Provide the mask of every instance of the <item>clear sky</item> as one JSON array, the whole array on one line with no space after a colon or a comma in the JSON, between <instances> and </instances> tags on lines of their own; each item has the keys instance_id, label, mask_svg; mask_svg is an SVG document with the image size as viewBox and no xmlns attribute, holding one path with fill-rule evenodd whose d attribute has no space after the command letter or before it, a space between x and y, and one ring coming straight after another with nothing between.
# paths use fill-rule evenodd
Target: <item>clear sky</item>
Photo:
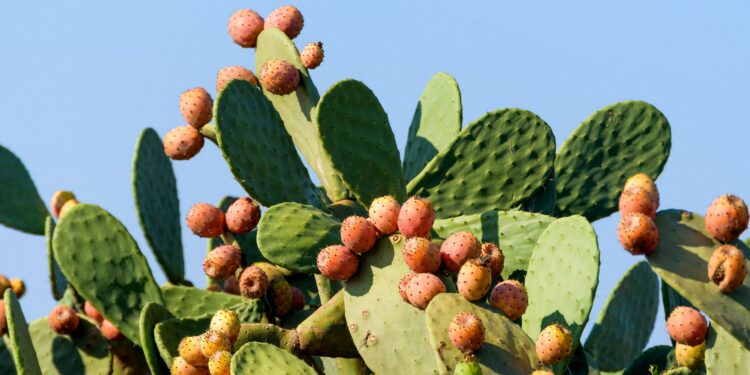
<instances>
[{"instance_id":1,"label":"clear sky","mask_svg":"<svg viewBox=\"0 0 750 375\"><path fill-rule=\"evenodd\" d=\"M464 2L386 1L371 3L348 1L298 1L307 23L296 43L323 41L327 59L312 75L320 91L347 77L363 81L377 94L387 113L402 151L416 101L430 76L443 70L457 78L462 92L465 124L489 110L516 106L535 112L552 126L559 146L582 120L604 105L636 98L654 104L670 119L673 135L671 156L659 181L662 208L684 208L702 213L713 198L728 191L749 199L747 150L750 92L749 3L731 2L637 1L618 4L611 2L538 2L502 1ZM253 66L253 51L239 48L226 35L226 20L236 8L251 7L264 16L285 2L137 1L121 2L0 2L0 142L23 159L45 201L58 189L73 189L81 201L100 204L125 223L146 254L160 283L166 281L149 250L137 222L131 188L131 160L136 138L144 127L154 127L161 135L182 123L177 98L184 89L203 85L213 94L217 69L229 65ZM44 239L0 227L0 273L25 279L29 292L21 301L29 320L45 315L55 305L49 290ZM200 155L188 162L175 162L182 216L194 202L217 202L224 194L243 195L214 144L207 143ZM601 249L601 276L590 327L621 273L642 258L631 256L619 247L615 233L618 214L595 223ZM187 276L202 285L201 263L206 244L183 228ZM650 344L668 343L661 309Z\"/></svg>"}]
</instances>

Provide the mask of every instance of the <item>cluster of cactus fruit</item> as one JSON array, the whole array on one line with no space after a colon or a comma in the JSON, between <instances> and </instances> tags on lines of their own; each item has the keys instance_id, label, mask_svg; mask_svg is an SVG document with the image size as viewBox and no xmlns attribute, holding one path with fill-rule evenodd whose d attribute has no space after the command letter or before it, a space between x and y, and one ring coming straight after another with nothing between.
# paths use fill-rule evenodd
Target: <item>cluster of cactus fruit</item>
<instances>
[{"instance_id":1,"label":"cluster of cactus fruit","mask_svg":"<svg viewBox=\"0 0 750 375\"><path fill-rule=\"evenodd\" d=\"M0 277L0 334L0 373L43 374L208 374L282 373L299 374L598 374L603 373L750 374L750 282L747 277L749 247L738 239L749 223L747 207L737 196L722 196L710 205L705 217L682 210L658 210L659 194L654 183L666 163L671 146L671 129L664 115L648 103L633 101L612 104L594 113L556 150L554 133L542 119L525 109L501 109L485 114L462 129L461 95L455 80L444 72L433 76L419 99L401 159L387 116L374 93L361 82L349 79L336 83L320 97L308 71L323 62L322 43L309 43L300 53L292 40L301 33L304 21L297 7L283 6L264 18L245 8L230 16L227 33L238 46L255 49L255 73L237 65L218 71L215 101L204 88L189 89L180 96L180 109L187 124L169 131L162 140L153 129L144 130L137 142L133 166L133 191L141 229L169 282L158 287L144 255L124 225L99 205L80 203L70 191L56 192L47 210L21 160L0 146L0 224L46 238L52 296L59 302L47 317L27 323L17 299L24 293L23 283ZM217 146L247 196L193 205L185 217L188 229L209 241L202 267L208 279L204 289L185 279L179 203L171 160L189 160L199 152L207 138ZM599 244L591 223L619 211L618 239L628 252L646 257L623 274L585 340L581 337L589 319L599 280ZM660 295L673 345L646 347L655 323ZM314 184L300 155L321 183Z\"/></svg>"}]
</instances>

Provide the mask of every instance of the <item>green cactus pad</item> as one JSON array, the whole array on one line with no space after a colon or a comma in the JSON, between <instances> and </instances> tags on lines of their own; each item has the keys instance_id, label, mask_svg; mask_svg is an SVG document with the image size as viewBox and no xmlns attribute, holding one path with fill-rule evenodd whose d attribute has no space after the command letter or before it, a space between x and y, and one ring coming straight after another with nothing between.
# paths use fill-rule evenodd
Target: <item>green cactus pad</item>
<instances>
[{"instance_id":1,"label":"green cactus pad","mask_svg":"<svg viewBox=\"0 0 750 375\"><path fill-rule=\"evenodd\" d=\"M539 237L549 224L555 220L553 217L520 211L491 211L482 213L436 220L433 226L434 237L445 238L454 233L461 231L470 231L482 242L491 242L499 245L503 252L505 259L502 275L505 279L511 278L523 281L533 250Z\"/></svg>"},{"instance_id":2,"label":"green cactus pad","mask_svg":"<svg viewBox=\"0 0 750 375\"><path fill-rule=\"evenodd\" d=\"M266 374L313 375L317 375L314 369L298 358L286 351L270 344L258 342L251 342L244 345L232 356L231 367L231 374L235 375L255 373Z\"/></svg>"},{"instance_id":3,"label":"green cactus pad","mask_svg":"<svg viewBox=\"0 0 750 375\"><path fill-rule=\"evenodd\" d=\"M552 174L555 155L555 138L549 126L539 117L528 111L517 109L504 109L485 114L464 129L451 144L438 153L408 185L407 190L409 195L416 195L429 199L433 203L437 217L444 218L504 209L515 208L539 191Z\"/></svg>"},{"instance_id":4,"label":"green cactus pad","mask_svg":"<svg viewBox=\"0 0 750 375\"><path fill-rule=\"evenodd\" d=\"M640 172L645 173L655 180L661 172L669 156L671 145L671 130L666 117L656 108L648 103L637 101L627 101L604 107L585 120L562 145L555 162L557 205L556 214L562 216L578 214L584 216L591 221L608 216L617 210L619 197L625 182L630 177Z\"/></svg>"},{"instance_id":5,"label":"green cactus pad","mask_svg":"<svg viewBox=\"0 0 750 375\"><path fill-rule=\"evenodd\" d=\"M143 309L140 316L140 327L141 345L145 358L150 370L153 375L166 375L170 373L169 368L162 360L159 353L155 339L154 329L157 324L163 321L176 318L163 306L156 303L148 303Z\"/></svg>"},{"instance_id":6,"label":"green cactus pad","mask_svg":"<svg viewBox=\"0 0 750 375\"><path fill-rule=\"evenodd\" d=\"M134 198L141 228L143 229L146 239L163 271L170 282L179 284L184 278L184 269L183 248L181 238L181 220L175 175L169 158L165 155L162 141L156 132L150 128L145 128L141 134L137 142L133 164L132 173Z\"/></svg>"},{"instance_id":7,"label":"green cactus pad","mask_svg":"<svg viewBox=\"0 0 750 375\"><path fill-rule=\"evenodd\" d=\"M162 287L161 291L166 304L164 306L175 316L179 318L193 318L215 313L219 309L227 308L244 303L243 297L222 292L215 292L199 289L194 287L166 285Z\"/></svg>"},{"instance_id":8,"label":"green cactus pad","mask_svg":"<svg viewBox=\"0 0 750 375\"><path fill-rule=\"evenodd\" d=\"M534 340L545 327L554 323L562 324L572 331L574 349L580 341L580 337L589 317L598 283L599 265L599 250L596 235L590 223L579 215L554 220L540 236L531 258L525 282L529 298L529 306L522 318L522 325L525 332ZM560 374L571 357L568 357L555 367L555 373Z\"/></svg>"},{"instance_id":9,"label":"green cactus pad","mask_svg":"<svg viewBox=\"0 0 750 375\"><path fill-rule=\"evenodd\" d=\"M10 351L10 346L9 339L5 336L0 336L0 374L15 375L16 373L15 365Z\"/></svg>"},{"instance_id":10,"label":"green cactus pad","mask_svg":"<svg viewBox=\"0 0 750 375\"><path fill-rule=\"evenodd\" d=\"M299 70L301 80L300 85L294 94L286 95L276 95L264 90L265 96L271 101L281 117L288 133L301 153L315 172L325 189L332 202L349 197L348 192L341 178L335 170L329 154L325 153L317 127L312 124L313 109L317 104L320 97L316 88L301 60L298 52L293 42L288 38L286 34L276 28L264 29L258 37L255 55L256 72L260 74L263 64L270 59L278 59L287 61L293 65Z\"/></svg>"},{"instance_id":11,"label":"green cactus pad","mask_svg":"<svg viewBox=\"0 0 750 375\"><path fill-rule=\"evenodd\" d=\"M407 374L424 374L439 373L441 366L433 352L424 320L425 313L405 302L398 293L398 282L405 275L411 272L402 258L401 250L404 240L400 235L381 238L373 249L360 259L359 272L345 283L345 315L352 338L366 364L374 373L393 374L402 373ZM446 284L447 291L456 290L453 286Z\"/></svg>"},{"instance_id":12,"label":"green cactus pad","mask_svg":"<svg viewBox=\"0 0 750 375\"><path fill-rule=\"evenodd\" d=\"M535 351L535 344L523 331L520 326L515 324L496 310L484 304L473 304L457 293L445 293L438 295L431 301L426 310L426 322L434 355L437 359L443 363L440 373L447 374L452 374L458 363L463 360L463 354L454 347L448 336L448 327L451 321L458 313L469 312L478 316L484 325L485 342L475 354L484 374L527 374L531 373L538 360Z\"/></svg>"},{"instance_id":13,"label":"green cactus pad","mask_svg":"<svg viewBox=\"0 0 750 375\"><path fill-rule=\"evenodd\" d=\"M162 358L167 365L171 366L173 359L179 355L178 348L180 342L184 337L201 335L208 330L212 316L208 315L200 318L173 319L167 320L157 323L154 329L154 339L157 347Z\"/></svg>"},{"instance_id":14,"label":"green cactus pad","mask_svg":"<svg viewBox=\"0 0 750 375\"><path fill-rule=\"evenodd\" d=\"M45 219L49 214L45 204L39 195L32 179L21 160L9 150L0 145L0 224L31 234L44 235L45 231Z\"/></svg>"},{"instance_id":15,"label":"green cactus pad","mask_svg":"<svg viewBox=\"0 0 750 375\"><path fill-rule=\"evenodd\" d=\"M54 233L53 245L55 256L63 273L78 293L95 307L105 318L109 320L128 338L136 344L140 344L139 323L141 310L149 302L163 303L159 288L155 281L146 259L140 251L136 243L123 224L105 210L95 205L79 204L71 209L59 223Z\"/></svg>"},{"instance_id":16,"label":"green cactus pad","mask_svg":"<svg viewBox=\"0 0 750 375\"><path fill-rule=\"evenodd\" d=\"M345 199L328 205L328 209L335 218L341 221L350 216L356 215L357 216L368 217L368 210L364 207L358 202L350 199Z\"/></svg>"},{"instance_id":17,"label":"green cactus pad","mask_svg":"<svg viewBox=\"0 0 750 375\"><path fill-rule=\"evenodd\" d=\"M387 195L393 195L400 201L405 200L405 184L401 167L399 153L394 136L389 124L387 115L373 92L361 82L349 79L338 82L329 88L320 100L315 112L315 121L326 152L331 155L334 168L338 171L347 187L361 203L368 207L375 198Z\"/></svg>"},{"instance_id":18,"label":"green cactus pad","mask_svg":"<svg viewBox=\"0 0 750 375\"><path fill-rule=\"evenodd\" d=\"M291 139L285 130L281 119L269 100L264 97L258 89L246 81L234 80L228 84L218 97L215 106L215 111L218 143L223 155L236 179L248 193L264 206L269 206L288 201L312 204L322 208L323 204L316 188L311 181L306 169L295 149Z\"/></svg>"},{"instance_id":19,"label":"green cactus pad","mask_svg":"<svg viewBox=\"0 0 750 375\"><path fill-rule=\"evenodd\" d=\"M684 306L693 307L691 303L666 283L662 280L660 282L661 286L662 304L663 302L664 313L665 321L674 309L679 306Z\"/></svg>"},{"instance_id":20,"label":"green cactus pad","mask_svg":"<svg viewBox=\"0 0 750 375\"><path fill-rule=\"evenodd\" d=\"M148 374L150 370L142 349L130 341L128 340L116 340L110 342L110 350L112 353L112 375L125 375Z\"/></svg>"},{"instance_id":21,"label":"green cactus pad","mask_svg":"<svg viewBox=\"0 0 750 375\"><path fill-rule=\"evenodd\" d=\"M639 375L650 374L650 367L655 366L658 370L662 371L676 366L676 362L674 354L674 350L672 346L664 345L659 345L650 348L641 353L628 367L623 373L623 375Z\"/></svg>"},{"instance_id":22,"label":"green cactus pad","mask_svg":"<svg viewBox=\"0 0 750 375\"><path fill-rule=\"evenodd\" d=\"M44 374L95 374L106 375L110 373L112 357L109 350L109 344L98 329L96 325L83 316L79 315L79 328L71 335L59 335L50 328L47 318L40 318L30 323L29 330L33 344L36 349L40 366Z\"/></svg>"},{"instance_id":23,"label":"green cactus pad","mask_svg":"<svg viewBox=\"0 0 750 375\"><path fill-rule=\"evenodd\" d=\"M338 293L297 326L296 331L299 338L300 347L304 352L312 355L336 357L348 357L355 358L359 356L356 348L351 336L345 319L344 298L344 291Z\"/></svg>"},{"instance_id":24,"label":"green cactus pad","mask_svg":"<svg viewBox=\"0 0 750 375\"><path fill-rule=\"evenodd\" d=\"M403 167L404 178L408 181L415 177L434 156L451 143L461 130L462 120L462 110L461 95L458 84L453 77L442 72L433 76L427 84L421 95L413 116L410 127L404 156Z\"/></svg>"},{"instance_id":25,"label":"green cactus pad","mask_svg":"<svg viewBox=\"0 0 750 375\"><path fill-rule=\"evenodd\" d=\"M595 361L599 370L610 372L622 371L641 353L646 346L651 335L659 305L659 286L657 277L646 261L640 261L626 272L617 284L608 299L585 343L585 350Z\"/></svg>"},{"instance_id":26,"label":"green cactus pad","mask_svg":"<svg viewBox=\"0 0 750 375\"><path fill-rule=\"evenodd\" d=\"M10 349L15 367L17 373L27 375L40 375L42 374L37 357L37 354L32 341L23 311L15 295L11 289L6 289L3 299L0 303L5 303L5 308Z\"/></svg>"},{"instance_id":27,"label":"green cactus pad","mask_svg":"<svg viewBox=\"0 0 750 375\"><path fill-rule=\"evenodd\" d=\"M520 210L554 216L555 215L556 201L556 183L553 175L544 184L541 189L523 203Z\"/></svg>"},{"instance_id":28,"label":"green cactus pad","mask_svg":"<svg viewBox=\"0 0 750 375\"><path fill-rule=\"evenodd\" d=\"M703 216L679 210L666 210L658 213L655 220L660 236L659 244L652 254L648 255L647 259L656 273L677 292L710 317L712 322L719 325L741 342L746 348L750 348L750 288L750 278L746 278L742 286L728 294L720 293L717 286L707 278L707 263L714 249L720 245L706 232ZM744 243L738 241L733 244L744 252L746 258L750 256L750 251ZM750 269L750 261L746 260L746 267Z\"/></svg>"},{"instance_id":29,"label":"green cactus pad","mask_svg":"<svg viewBox=\"0 0 750 375\"><path fill-rule=\"evenodd\" d=\"M319 251L326 246L340 243L340 223L332 216L312 206L289 202L270 207L262 216L258 226L258 232L257 243L264 257L274 263L294 271L306 273L317 273L317 256Z\"/></svg>"},{"instance_id":30,"label":"green cactus pad","mask_svg":"<svg viewBox=\"0 0 750 375\"><path fill-rule=\"evenodd\" d=\"M48 266L50 284L52 293L55 300L60 300L68 286L67 280L60 269L54 256L53 247L53 236L56 225L51 216L48 216L45 221L45 236L47 248Z\"/></svg>"},{"instance_id":31,"label":"green cactus pad","mask_svg":"<svg viewBox=\"0 0 750 375\"><path fill-rule=\"evenodd\" d=\"M723 330L720 326L711 324L709 328L706 344L705 363L706 369L708 374L750 374L750 351L732 336Z\"/></svg>"}]
</instances>

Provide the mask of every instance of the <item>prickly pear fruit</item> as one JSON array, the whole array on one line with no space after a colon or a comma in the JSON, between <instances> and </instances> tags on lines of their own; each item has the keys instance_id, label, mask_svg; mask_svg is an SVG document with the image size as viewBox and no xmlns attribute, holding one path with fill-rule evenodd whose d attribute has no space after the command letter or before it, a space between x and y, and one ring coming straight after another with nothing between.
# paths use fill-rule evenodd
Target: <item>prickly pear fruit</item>
<instances>
[{"instance_id":1,"label":"prickly pear fruit","mask_svg":"<svg viewBox=\"0 0 750 375\"><path fill-rule=\"evenodd\" d=\"M201 350L201 336L185 336L179 344L178 349L179 356L183 358L185 361L194 366L206 366L208 363L208 359L203 354Z\"/></svg>"},{"instance_id":2,"label":"prickly pear fruit","mask_svg":"<svg viewBox=\"0 0 750 375\"><path fill-rule=\"evenodd\" d=\"M407 295L410 303L417 308L424 310L432 299L438 294L446 292L446 288L443 282L435 275L428 273L418 273L411 278L407 285Z\"/></svg>"},{"instance_id":3,"label":"prickly pear fruit","mask_svg":"<svg viewBox=\"0 0 750 375\"><path fill-rule=\"evenodd\" d=\"M677 342L685 345L694 346L698 345L705 340L707 332L707 323L705 317L698 311L690 307L682 306L678 306L671 313L667 321L667 330L671 338Z\"/></svg>"},{"instance_id":4,"label":"prickly pear fruit","mask_svg":"<svg viewBox=\"0 0 750 375\"><path fill-rule=\"evenodd\" d=\"M213 100L208 92L203 87L196 87L183 92L180 97L180 110L183 117L189 125L197 129L208 123L212 119Z\"/></svg>"},{"instance_id":5,"label":"prickly pear fruit","mask_svg":"<svg viewBox=\"0 0 750 375\"><path fill-rule=\"evenodd\" d=\"M294 287L291 288L292 292L292 310L303 310L306 304L304 295L302 291L298 288Z\"/></svg>"},{"instance_id":6,"label":"prickly pear fruit","mask_svg":"<svg viewBox=\"0 0 750 375\"><path fill-rule=\"evenodd\" d=\"M175 128L169 131L163 138L164 151L167 156L174 160L187 160L197 155L204 145L204 139L198 130L188 125L184 125Z\"/></svg>"},{"instance_id":7,"label":"prickly pear fruit","mask_svg":"<svg viewBox=\"0 0 750 375\"><path fill-rule=\"evenodd\" d=\"M300 81L300 77L299 72L295 66L284 60L272 59L267 61L262 67L259 76L261 86L266 90L277 95L286 95L295 91L299 85Z\"/></svg>"},{"instance_id":8,"label":"prickly pear fruit","mask_svg":"<svg viewBox=\"0 0 750 375\"><path fill-rule=\"evenodd\" d=\"M257 262L252 265L261 269L267 276L270 282L276 281L284 278L284 274L274 265L270 263L266 262Z\"/></svg>"},{"instance_id":9,"label":"prickly pear fruit","mask_svg":"<svg viewBox=\"0 0 750 375\"><path fill-rule=\"evenodd\" d=\"M722 245L713 251L708 263L708 276L715 284L719 286L719 290L724 293L728 293L736 289L741 286L747 274L744 254L737 247L730 245Z\"/></svg>"},{"instance_id":10,"label":"prickly pear fruit","mask_svg":"<svg viewBox=\"0 0 750 375\"><path fill-rule=\"evenodd\" d=\"M678 343L675 346L675 355L678 365L690 368L691 369L698 369L704 361L704 358L706 345L705 341L700 344L695 346L691 346Z\"/></svg>"},{"instance_id":11,"label":"prickly pear fruit","mask_svg":"<svg viewBox=\"0 0 750 375\"><path fill-rule=\"evenodd\" d=\"M253 72L241 66L229 66L221 69L217 72L216 91L217 93L221 92L232 80L241 80L246 81L257 87L258 83L257 78Z\"/></svg>"},{"instance_id":12,"label":"prickly pear fruit","mask_svg":"<svg viewBox=\"0 0 750 375\"><path fill-rule=\"evenodd\" d=\"M479 260L471 259L463 264L458 274L457 281L457 287L460 294L469 301L476 301L482 298L488 291L492 280L491 270L486 266L482 264Z\"/></svg>"},{"instance_id":13,"label":"prickly pear fruit","mask_svg":"<svg viewBox=\"0 0 750 375\"><path fill-rule=\"evenodd\" d=\"M486 243L482 243L481 248L481 258L486 259L487 265L490 269L492 279L496 279L501 273L504 267L504 256L503 251L499 249L497 245L488 242Z\"/></svg>"},{"instance_id":14,"label":"prickly pear fruit","mask_svg":"<svg viewBox=\"0 0 750 375\"><path fill-rule=\"evenodd\" d=\"M626 182L624 186L623 191L625 191L634 188L639 188L644 190L650 194L653 199L656 206L658 208L660 201L659 193L656 185L652 179L647 175L643 173L637 173L629 178Z\"/></svg>"},{"instance_id":15,"label":"prickly pear fruit","mask_svg":"<svg viewBox=\"0 0 750 375\"><path fill-rule=\"evenodd\" d=\"M7 318L6 320L5 304L2 302L0 302L0 336L1 336L5 335L8 331Z\"/></svg>"},{"instance_id":16,"label":"prickly pear fruit","mask_svg":"<svg viewBox=\"0 0 750 375\"><path fill-rule=\"evenodd\" d=\"M472 360L472 361L463 362L459 362L456 366L454 371L454 375L482 375L482 371L481 368L477 362Z\"/></svg>"},{"instance_id":17,"label":"prickly pear fruit","mask_svg":"<svg viewBox=\"0 0 750 375\"><path fill-rule=\"evenodd\" d=\"M59 218L62 219L71 209L79 204L79 202L77 199L73 198L65 202L61 208L59 214Z\"/></svg>"},{"instance_id":18,"label":"prickly pear fruit","mask_svg":"<svg viewBox=\"0 0 750 375\"><path fill-rule=\"evenodd\" d=\"M17 298L20 298L24 295L26 290L24 282L21 279L17 278L13 278L9 280L10 286Z\"/></svg>"},{"instance_id":19,"label":"prickly pear fruit","mask_svg":"<svg viewBox=\"0 0 750 375\"><path fill-rule=\"evenodd\" d=\"M346 280L350 278L357 272L359 264L359 258L345 246L339 245L332 245L321 250L317 258L317 266L321 273L326 277L333 280Z\"/></svg>"},{"instance_id":20,"label":"prickly pear fruit","mask_svg":"<svg viewBox=\"0 0 750 375\"><path fill-rule=\"evenodd\" d=\"M359 253L364 253L370 251L373 247L377 239L377 232L375 226L366 219L366 218L358 216L348 216L343 222L340 231L340 236L344 245L354 252Z\"/></svg>"},{"instance_id":21,"label":"prickly pear fruit","mask_svg":"<svg viewBox=\"0 0 750 375\"><path fill-rule=\"evenodd\" d=\"M432 228L435 218L435 213L431 202L421 197L414 196L408 199L401 207L397 221L398 227L402 234L407 237L428 237L431 233Z\"/></svg>"},{"instance_id":22,"label":"prickly pear fruit","mask_svg":"<svg viewBox=\"0 0 750 375\"><path fill-rule=\"evenodd\" d=\"M749 215L747 206L743 200L734 195L723 195L712 202L708 208L705 217L705 226L707 231L716 239L722 242L727 243L736 240L739 236L748 226Z\"/></svg>"},{"instance_id":23,"label":"prickly pear fruit","mask_svg":"<svg viewBox=\"0 0 750 375\"><path fill-rule=\"evenodd\" d=\"M256 46L258 36L262 31L264 27L264 20L259 14L249 9L239 9L230 16L227 27L229 35L236 44L244 48L252 48Z\"/></svg>"},{"instance_id":24,"label":"prickly pear fruit","mask_svg":"<svg viewBox=\"0 0 750 375\"><path fill-rule=\"evenodd\" d=\"M215 248L208 253L204 259L203 264L203 268L206 275L210 278L216 280L223 280L230 276L235 274L236 270L239 268L241 260L241 253L239 249L232 245L224 245Z\"/></svg>"},{"instance_id":25,"label":"prickly pear fruit","mask_svg":"<svg viewBox=\"0 0 750 375\"><path fill-rule=\"evenodd\" d=\"M651 194L650 194L644 189L635 187L623 191L619 199L619 211L621 215L625 215L631 213L639 212L653 218L655 217L657 208L656 202Z\"/></svg>"},{"instance_id":26,"label":"prickly pear fruit","mask_svg":"<svg viewBox=\"0 0 750 375\"><path fill-rule=\"evenodd\" d=\"M259 204L254 200L248 197L244 197L238 199L231 204L228 208L225 215L227 229L236 234L243 234L249 232L256 227L260 219L261 213Z\"/></svg>"},{"instance_id":27,"label":"prickly pear fruit","mask_svg":"<svg viewBox=\"0 0 750 375\"><path fill-rule=\"evenodd\" d=\"M456 348L462 352L475 352L484 342L484 327L480 318L474 314L469 312L463 312L458 314L450 321L448 328L448 334L451 341Z\"/></svg>"},{"instance_id":28,"label":"prickly pear fruit","mask_svg":"<svg viewBox=\"0 0 750 375\"><path fill-rule=\"evenodd\" d=\"M458 272L463 264L470 259L474 259L479 257L481 253L481 244L472 233L464 231L455 233L449 236L443 243L440 248L441 259L444 267L454 273Z\"/></svg>"},{"instance_id":29,"label":"prickly pear fruit","mask_svg":"<svg viewBox=\"0 0 750 375\"><path fill-rule=\"evenodd\" d=\"M408 284L411 280L416 274L417 273L411 273L404 275L400 280L398 286L399 293L402 298L405 302L410 303L408 296L408 293L407 288Z\"/></svg>"},{"instance_id":30,"label":"prickly pear fruit","mask_svg":"<svg viewBox=\"0 0 750 375\"><path fill-rule=\"evenodd\" d=\"M303 49L301 53L301 59L304 66L308 69L313 69L319 66L322 62L324 57L323 44L320 42L314 42L306 45Z\"/></svg>"},{"instance_id":31,"label":"prickly pear fruit","mask_svg":"<svg viewBox=\"0 0 750 375\"><path fill-rule=\"evenodd\" d=\"M271 281L267 292L268 294L268 298L272 304L276 316L281 317L288 315L292 307L293 298L291 286L284 278Z\"/></svg>"},{"instance_id":32,"label":"prickly pear fruit","mask_svg":"<svg viewBox=\"0 0 750 375\"><path fill-rule=\"evenodd\" d=\"M301 31L304 25L304 19L300 11L295 7L290 5L286 5L276 9L269 14L266 18L264 26L266 28L277 28L284 32L290 39L294 39Z\"/></svg>"},{"instance_id":33,"label":"prickly pear fruit","mask_svg":"<svg viewBox=\"0 0 750 375\"><path fill-rule=\"evenodd\" d=\"M536 353L541 363L545 365L550 365L558 363L571 354L572 350L572 336L571 331L559 324L553 324L543 329L539 335L536 342Z\"/></svg>"},{"instance_id":34,"label":"prickly pear fruit","mask_svg":"<svg viewBox=\"0 0 750 375\"><path fill-rule=\"evenodd\" d=\"M208 368L200 366L194 366L189 363L183 358L178 356L174 358L170 370L170 375L209 375Z\"/></svg>"},{"instance_id":35,"label":"prickly pear fruit","mask_svg":"<svg viewBox=\"0 0 750 375\"><path fill-rule=\"evenodd\" d=\"M72 334L78 328L80 321L75 311L70 307L66 305L58 305L53 308L48 317L48 322L50 327L59 334L65 335Z\"/></svg>"},{"instance_id":36,"label":"prickly pear fruit","mask_svg":"<svg viewBox=\"0 0 750 375\"><path fill-rule=\"evenodd\" d=\"M208 366L209 371L211 375L230 375L231 361L232 354L227 351L218 351L209 359Z\"/></svg>"},{"instance_id":37,"label":"prickly pear fruit","mask_svg":"<svg viewBox=\"0 0 750 375\"><path fill-rule=\"evenodd\" d=\"M530 374L533 375L553 375L555 374L551 371L547 370L535 370Z\"/></svg>"},{"instance_id":38,"label":"prickly pear fruit","mask_svg":"<svg viewBox=\"0 0 750 375\"><path fill-rule=\"evenodd\" d=\"M232 344L236 341L240 330L240 321L238 315L235 311L224 309L220 309L215 313L210 322L209 330L222 333L227 337Z\"/></svg>"},{"instance_id":39,"label":"prickly pear fruit","mask_svg":"<svg viewBox=\"0 0 750 375\"><path fill-rule=\"evenodd\" d=\"M0 274L0 293L4 294L4 293L7 289L11 288L10 282L11 281L4 276L5 275Z\"/></svg>"},{"instance_id":40,"label":"prickly pear fruit","mask_svg":"<svg viewBox=\"0 0 750 375\"><path fill-rule=\"evenodd\" d=\"M398 231L398 225L399 211L401 210L401 206L395 198L389 195L377 198L371 203L369 210L369 220L376 228L381 235L388 235Z\"/></svg>"},{"instance_id":41,"label":"prickly pear fruit","mask_svg":"<svg viewBox=\"0 0 750 375\"><path fill-rule=\"evenodd\" d=\"M210 204L204 203L199 203L192 206L188 213L186 221L187 225L193 233L199 236L208 238L212 237L216 237L224 233L225 227L225 214L219 209Z\"/></svg>"},{"instance_id":42,"label":"prickly pear fruit","mask_svg":"<svg viewBox=\"0 0 750 375\"><path fill-rule=\"evenodd\" d=\"M104 319L100 327L100 330L102 334L107 340L112 341L117 340L123 338L121 331L113 324L108 320Z\"/></svg>"},{"instance_id":43,"label":"prickly pear fruit","mask_svg":"<svg viewBox=\"0 0 750 375\"><path fill-rule=\"evenodd\" d=\"M239 281L239 291L242 296L248 298L255 298L253 299L261 298L266 293L269 283L269 279L265 272L260 268L256 266L248 266L242 272Z\"/></svg>"},{"instance_id":44,"label":"prickly pear fruit","mask_svg":"<svg viewBox=\"0 0 750 375\"><path fill-rule=\"evenodd\" d=\"M51 199L50 205L51 211L54 217L59 218L60 211L64 203L71 199L75 199L75 195L69 191L56 191Z\"/></svg>"},{"instance_id":45,"label":"prickly pear fruit","mask_svg":"<svg viewBox=\"0 0 750 375\"><path fill-rule=\"evenodd\" d=\"M202 354L207 358L209 358L215 353L219 351L231 351L232 346L227 336L220 332L212 331L209 330L201 336L200 345Z\"/></svg>"},{"instance_id":46,"label":"prickly pear fruit","mask_svg":"<svg viewBox=\"0 0 750 375\"><path fill-rule=\"evenodd\" d=\"M521 317L525 312L528 306L528 295L524 285L515 280L506 280L497 284L493 289L490 295L489 302L492 306L502 311L510 320L514 321Z\"/></svg>"},{"instance_id":47,"label":"prickly pear fruit","mask_svg":"<svg viewBox=\"0 0 750 375\"><path fill-rule=\"evenodd\" d=\"M402 248L402 255L405 262L411 270L417 273L432 273L436 272L440 265L440 254L438 248L428 239L421 237L413 237L406 240Z\"/></svg>"},{"instance_id":48,"label":"prickly pear fruit","mask_svg":"<svg viewBox=\"0 0 750 375\"><path fill-rule=\"evenodd\" d=\"M631 213L622 216L618 224L618 239L625 250L635 255L649 254L655 249L659 242L659 235L658 230L653 220L649 217L641 213Z\"/></svg>"},{"instance_id":49,"label":"prickly pear fruit","mask_svg":"<svg viewBox=\"0 0 750 375\"><path fill-rule=\"evenodd\" d=\"M103 323L104 318L89 301L85 301L84 306L84 311L87 316L92 319L99 324Z\"/></svg>"}]
</instances>

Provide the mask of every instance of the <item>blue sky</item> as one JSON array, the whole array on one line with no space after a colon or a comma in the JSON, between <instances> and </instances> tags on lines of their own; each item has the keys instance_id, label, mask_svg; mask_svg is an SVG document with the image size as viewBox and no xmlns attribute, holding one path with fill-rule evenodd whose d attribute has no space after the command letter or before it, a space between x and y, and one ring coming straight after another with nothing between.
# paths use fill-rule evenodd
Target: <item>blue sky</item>
<instances>
[{"instance_id":1,"label":"blue sky","mask_svg":"<svg viewBox=\"0 0 750 375\"><path fill-rule=\"evenodd\" d=\"M750 133L746 109L750 98L750 30L746 21L750 4L737 2L578 2L471 2L383 1L376 5L350 1L296 2L307 20L297 45L320 40L325 44L326 60L312 75L321 91L340 79L353 78L363 81L379 95L402 151L414 106L426 82L435 72L444 71L456 76L462 91L465 124L489 110L516 106L533 111L551 124L559 145L584 118L604 105L635 98L653 103L670 119L673 135L672 155L658 183L663 208L684 208L702 213L714 197L727 192L750 198L745 150ZM235 9L249 6L264 15L285 2L132 1L115 3L79 2L36 4L3 1L0 6L0 117L1 143L23 159L45 201L58 189L74 189L80 200L101 205L125 223L144 250L160 283L165 279L147 248L135 214L130 177L131 158L137 136L144 127L153 127L161 134L182 123L178 103L180 91L201 85L213 93L217 69L229 65L253 66L253 52L236 47L226 34L226 20ZM30 320L44 315L55 305L48 288L44 238L22 234L0 226L0 273L26 280L29 293L21 301ZM223 194L242 195L217 149L209 142L199 156L188 162L175 162L182 215L195 202L217 202ZM617 215L595 223L601 249L601 279L591 318L593 322L619 276L639 259L621 250L615 235ZM206 243L183 230L188 279L202 281L201 263ZM660 314L650 344L669 343Z\"/></svg>"}]
</instances>

